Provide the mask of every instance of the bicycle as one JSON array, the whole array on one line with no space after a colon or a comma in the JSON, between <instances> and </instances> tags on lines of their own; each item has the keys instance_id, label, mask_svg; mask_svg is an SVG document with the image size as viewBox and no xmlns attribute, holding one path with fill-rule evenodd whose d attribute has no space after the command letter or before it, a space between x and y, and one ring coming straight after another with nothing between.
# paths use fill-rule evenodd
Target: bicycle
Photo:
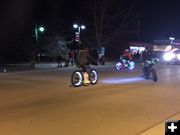
<instances>
[{"instance_id":1,"label":"bicycle","mask_svg":"<svg viewBox=\"0 0 180 135\"><path fill-rule=\"evenodd\" d=\"M83 81L86 79L88 79L89 80L91 85L93 85L97 84L99 77L98 79L98 74L97 70L96 70L92 68L90 68L87 72L83 72L82 69L80 69L73 71L73 72L71 76L71 82L72 86L77 87L79 87L83 85L88 85Z\"/></svg>"}]
</instances>

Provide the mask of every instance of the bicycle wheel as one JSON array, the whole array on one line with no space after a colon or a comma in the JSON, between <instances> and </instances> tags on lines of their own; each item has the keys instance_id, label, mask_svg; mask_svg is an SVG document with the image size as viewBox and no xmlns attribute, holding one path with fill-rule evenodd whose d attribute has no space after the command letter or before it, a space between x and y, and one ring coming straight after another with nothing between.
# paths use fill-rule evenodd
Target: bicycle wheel
<instances>
[{"instance_id":1,"label":"bicycle wheel","mask_svg":"<svg viewBox=\"0 0 180 135\"><path fill-rule=\"evenodd\" d=\"M135 67L135 62L131 61L129 63L128 69L133 70Z\"/></svg>"},{"instance_id":2,"label":"bicycle wheel","mask_svg":"<svg viewBox=\"0 0 180 135\"><path fill-rule=\"evenodd\" d=\"M89 73L89 79L92 85L93 84L97 84L98 80L98 73L95 69L91 69Z\"/></svg>"},{"instance_id":3,"label":"bicycle wheel","mask_svg":"<svg viewBox=\"0 0 180 135\"><path fill-rule=\"evenodd\" d=\"M71 76L71 83L74 87L78 87L82 85L83 83L83 79L84 81L83 75L81 71L74 71Z\"/></svg>"},{"instance_id":4,"label":"bicycle wheel","mask_svg":"<svg viewBox=\"0 0 180 135\"><path fill-rule=\"evenodd\" d=\"M121 62L118 62L117 64L116 62L115 69L119 71L122 67L123 66Z\"/></svg>"}]
</instances>

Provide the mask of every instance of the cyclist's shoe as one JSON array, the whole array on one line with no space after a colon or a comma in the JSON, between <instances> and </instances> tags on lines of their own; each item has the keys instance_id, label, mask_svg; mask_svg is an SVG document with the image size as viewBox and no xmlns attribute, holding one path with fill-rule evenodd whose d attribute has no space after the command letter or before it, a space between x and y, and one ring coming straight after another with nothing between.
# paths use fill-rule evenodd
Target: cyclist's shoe
<instances>
[{"instance_id":1,"label":"cyclist's shoe","mask_svg":"<svg viewBox=\"0 0 180 135\"><path fill-rule=\"evenodd\" d=\"M86 85L90 85L91 81L90 83L89 79L84 79L84 81L83 85L88 86Z\"/></svg>"}]
</instances>

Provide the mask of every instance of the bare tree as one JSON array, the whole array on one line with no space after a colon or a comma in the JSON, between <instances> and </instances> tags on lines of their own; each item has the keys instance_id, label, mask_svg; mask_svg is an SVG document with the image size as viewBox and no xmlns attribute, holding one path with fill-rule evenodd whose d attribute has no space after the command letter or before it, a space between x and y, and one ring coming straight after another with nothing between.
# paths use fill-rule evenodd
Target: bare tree
<instances>
[{"instance_id":1,"label":"bare tree","mask_svg":"<svg viewBox=\"0 0 180 135\"><path fill-rule=\"evenodd\" d=\"M49 46L46 47L46 49L48 53L49 56L53 58L53 60L58 62L58 67L61 65L61 61L65 61L65 66L68 66L69 62L69 60L68 56L69 50L67 46L67 40L66 42L63 38L59 37L55 37L49 45Z\"/></svg>"},{"instance_id":2,"label":"bare tree","mask_svg":"<svg viewBox=\"0 0 180 135\"><path fill-rule=\"evenodd\" d=\"M128 2L125 0L124 1L122 0L121 1L117 0L111 1L113 0L94 0L92 4L91 2L91 7L89 8L94 21L94 28L95 38L97 43L99 47L103 46L107 46L109 42L115 38L116 36L120 37L125 33L132 32L132 26L134 23L138 18L141 12L142 11L138 8L137 1L135 2Z\"/></svg>"}]
</instances>

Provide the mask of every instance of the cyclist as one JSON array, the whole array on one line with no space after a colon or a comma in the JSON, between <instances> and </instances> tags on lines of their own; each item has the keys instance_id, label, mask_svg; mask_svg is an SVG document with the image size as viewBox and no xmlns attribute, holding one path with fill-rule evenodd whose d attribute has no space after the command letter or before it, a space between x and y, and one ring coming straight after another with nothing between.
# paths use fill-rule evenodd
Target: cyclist
<instances>
[{"instance_id":1,"label":"cyclist","mask_svg":"<svg viewBox=\"0 0 180 135\"><path fill-rule=\"evenodd\" d=\"M96 60L90 55L89 48L85 47L82 47L79 51L77 55L76 61L76 65L82 69L84 78L84 85L90 84L89 75L88 77L87 69L90 68L90 65L98 65L98 61Z\"/></svg>"},{"instance_id":2,"label":"cyclist","mask_svg":"<svg viewBox=\"0 0 180 135\"><path fill-rule=\"evenodd\" d=\"M152 60L153 56L154 58L152 50L148 47L146 47L144 51L142 53L141 58L141 62L144 63L147 61ZM143 65L142 72L142 76L148 79L149 77L148 67L144 66Z\"/></svg>"},{"instance_id":3,"label":"cyclist","mask_svg":"<svg viewBox=\"0 0 180 135\"><path fill-rule=\"evenodd\" d=\"M127 60L128 61L129 59L129 62L132 58L132 56L130 52L129 53L129 49L125 49L124 53L123 54L123 58Z\"/></svg>"},{"instance_id":4,"label":"cyclist","mask_svg":"<svg viewBox=\"0 0 180 135\"><path fill-rule=\"evenodd\" d=\"M124 64L127 66L129 66L129 61L133 60L132 59L132 55L129 51L129 49L125 49L125 51L123 53Z\"/></svg>"}]
</instances>

